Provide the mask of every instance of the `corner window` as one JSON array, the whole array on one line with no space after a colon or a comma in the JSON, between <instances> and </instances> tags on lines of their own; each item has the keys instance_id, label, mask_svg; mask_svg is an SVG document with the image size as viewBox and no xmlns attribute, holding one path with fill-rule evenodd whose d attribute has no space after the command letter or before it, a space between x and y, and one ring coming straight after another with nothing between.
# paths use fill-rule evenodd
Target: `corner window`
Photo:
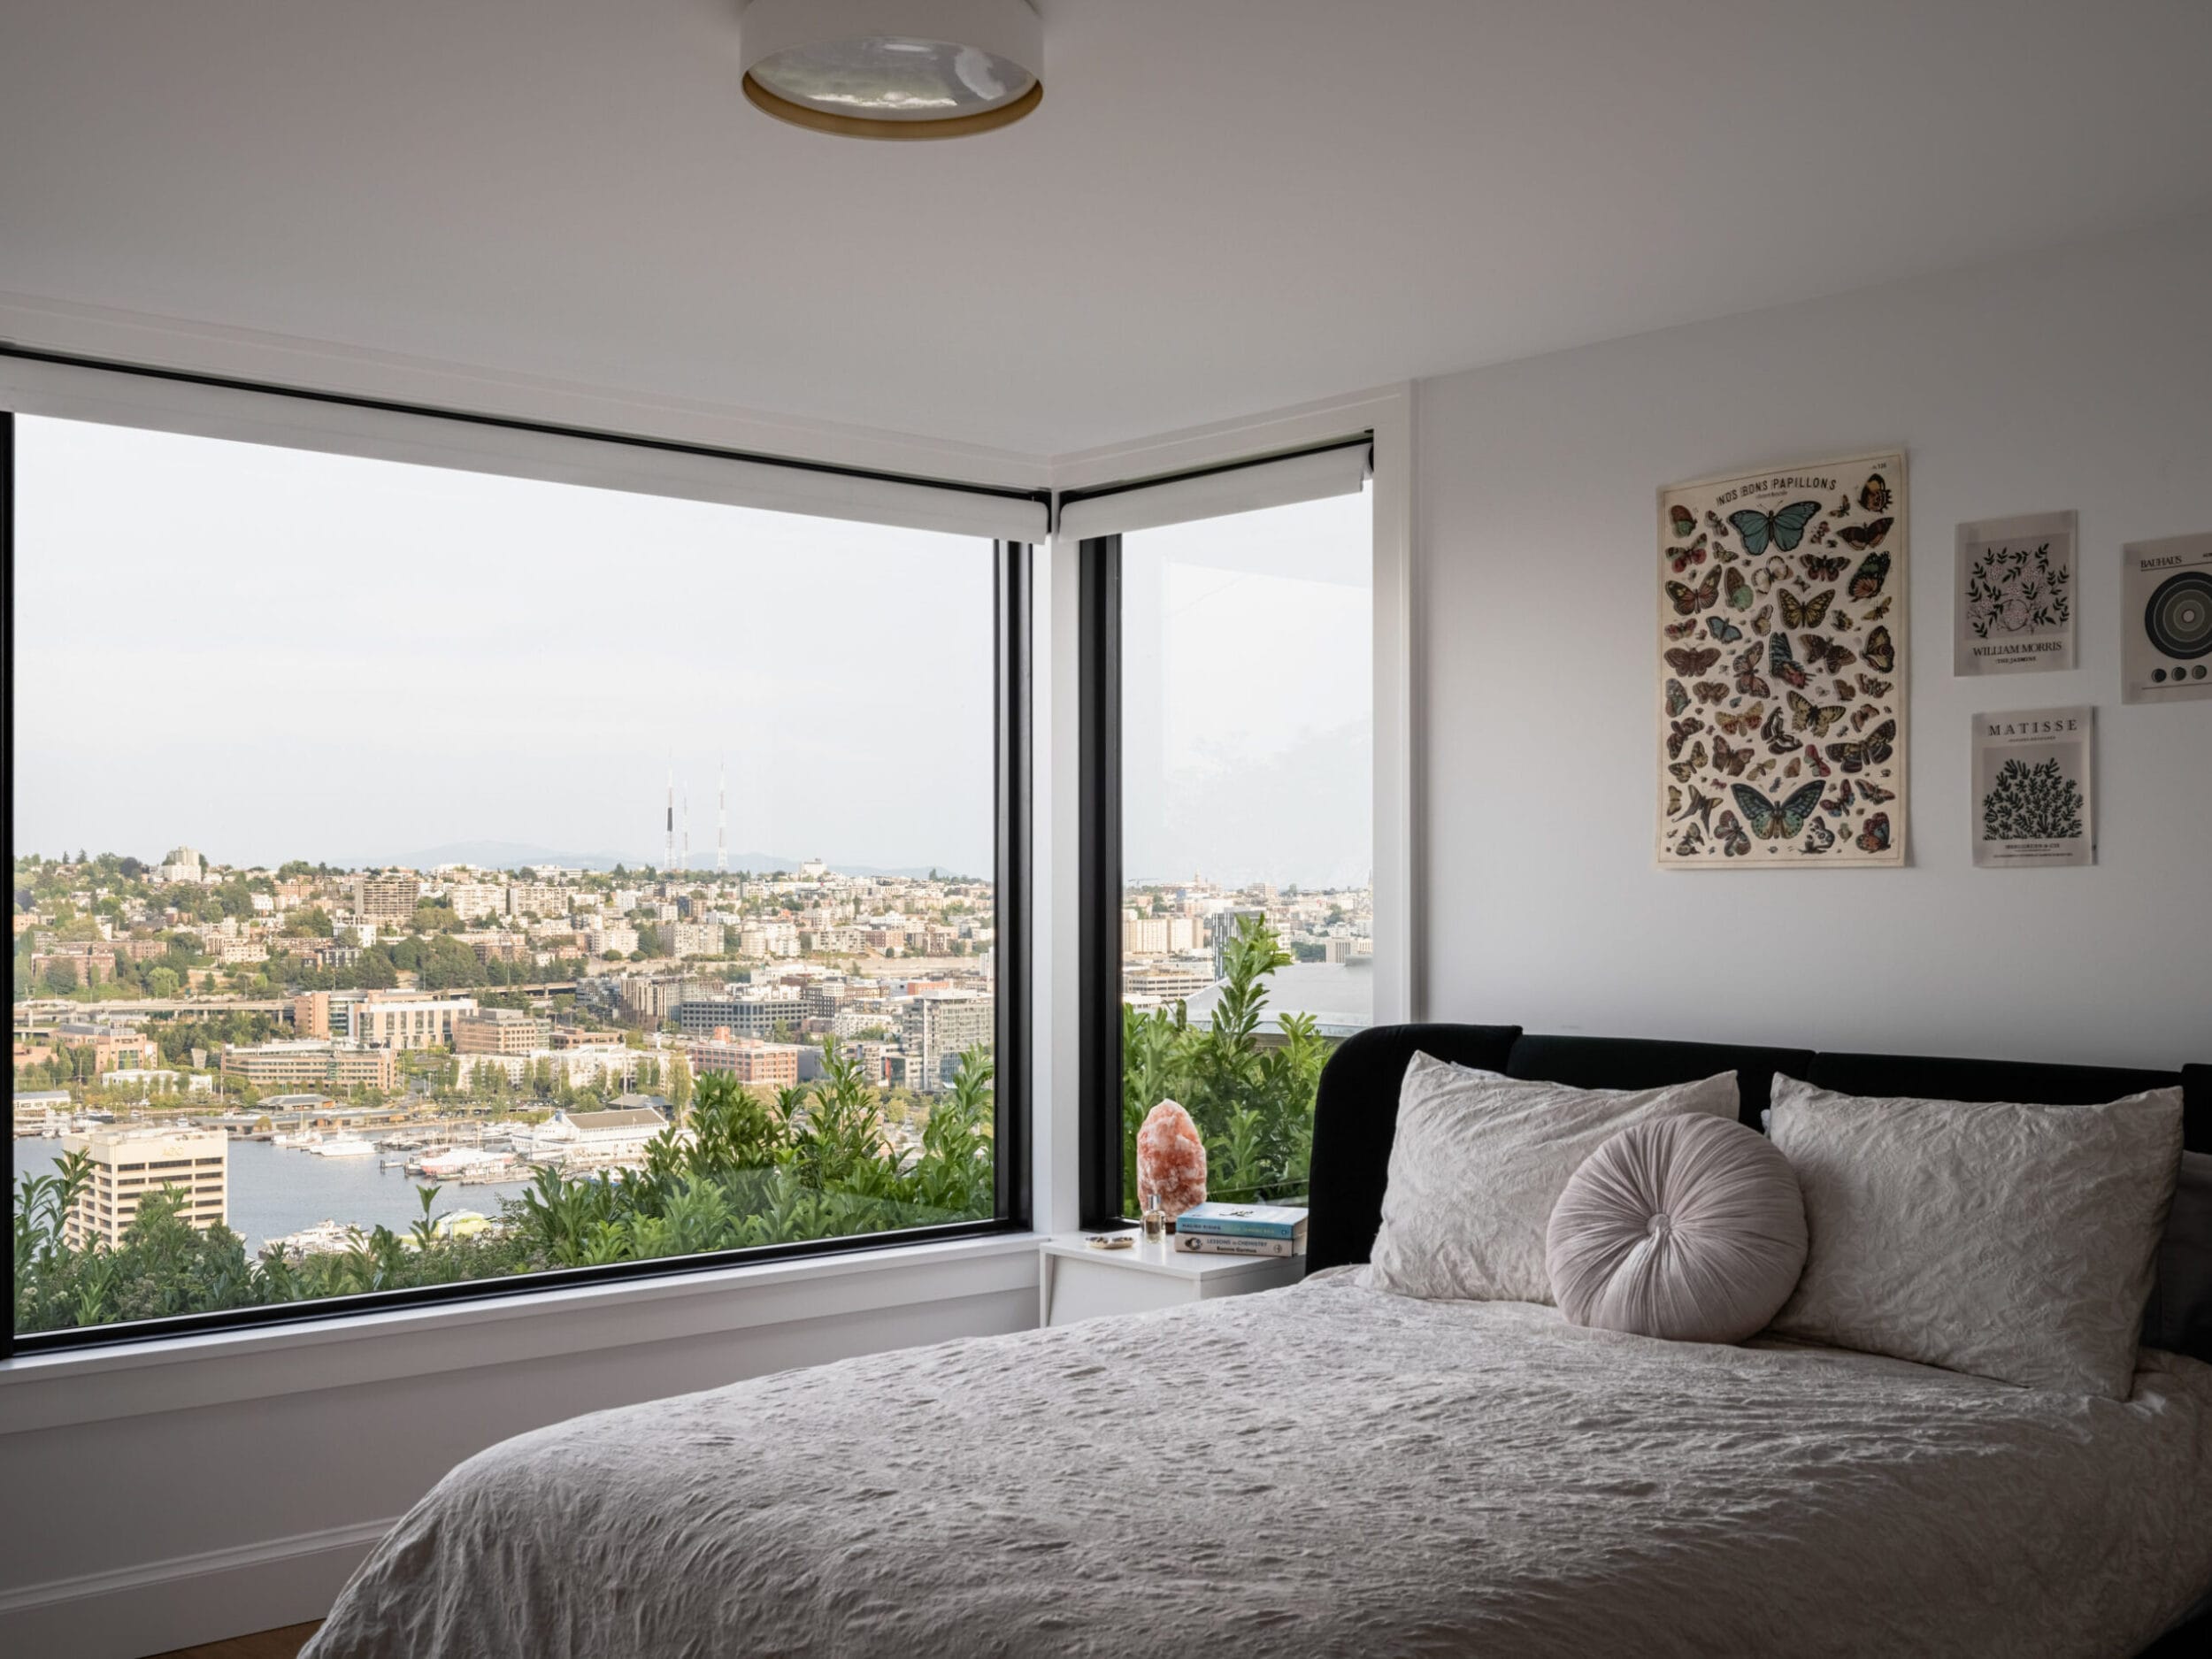
<instances>
[{"instance_id":1,"label":"corner window","mask_svg":"<svg viewBox=\"0 0 2212 1659\"><path fill-rule=\"evenodd\" d=\"M1087 804L1086 1209L1093 1224L1140 1209L1134 1138L1148 1112L1169 1099L1188 1110L1206 1147L1210 1197L1297 1202L1305 1194L1318 1071L1335 1044L1373 1021L1373 695L1371 492L1353 489L1085 540L1087 730L1102 785Z\"/></svg>"},{"instance_id":2,"label":"corner window","mask_svg":"<svg viewBox=\"0 0 2212 1659\"><path fill-rule=\"evenodd\" d=\"M718 458L547 434L563 461L501 469L396 458L464 426L449 417L357 454L319 436L292 448L268 424L287 396L257 393L255 438L18 410L0 416L12 594L15 1297L8 1343L18 1350L1022 1225L1019 964L1022 961L1027 546L1006 537L767 510L719 498ZM111 1206L122 1171L182 1174ZM652 475L679 466L695 481L663 494Z\"/></svg>"}]
</instances>

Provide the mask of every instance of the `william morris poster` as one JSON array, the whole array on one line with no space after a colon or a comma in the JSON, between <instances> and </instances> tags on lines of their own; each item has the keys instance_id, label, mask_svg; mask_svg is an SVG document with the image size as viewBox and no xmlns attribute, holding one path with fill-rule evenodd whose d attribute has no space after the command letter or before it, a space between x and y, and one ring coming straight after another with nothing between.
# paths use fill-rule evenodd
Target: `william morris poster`
<instances>
[{"instance_id":1,"label":"william morris poster","mask_svg":"<svg viewBox=\"0 0 2212 1659\"><path fill-rule=\"evenodd\" d=\"M1893 451L1745 473L1663 489L1657 501L1658 536L1656 861L1662 868L1713 870L1902 864L1907 822L1907 510L1904 455Z\"/></svg>"},{"instance_id":2,"label":"william morris poster","mask_svg":"<svg viewBox=\"0 0 2212 1659\"><path fill-rule=\"evenodd\" d=\"M1973 718L1974 864L1986 867L2028 867L2093 864L2093 708L2086 706L1977 714Z\"/></svg>"},{"instance_id":3,"label":"william morris poster","mask_svg":"<svg viewBox=\"0 0 2212 1659\"><path fill-rule=\"evenodd\" d=\"M1954 611L1955 676L1975 676L2027 671L2069 669L2075 666L2077 514L2068 511L1960 524L1955 550Z\"/></svg>"}]
</instances>

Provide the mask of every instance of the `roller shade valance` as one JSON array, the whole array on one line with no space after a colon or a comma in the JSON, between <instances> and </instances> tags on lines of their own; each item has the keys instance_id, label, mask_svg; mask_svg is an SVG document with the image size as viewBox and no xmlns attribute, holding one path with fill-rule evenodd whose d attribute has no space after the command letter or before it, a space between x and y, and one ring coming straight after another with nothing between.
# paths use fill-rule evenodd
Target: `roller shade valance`
<instances>
[{"instance_id":1,"label":"roller shade valance","mask_svg":"<svg viewBox=\"0 0 2212 1659\"><path fill-rule=\"evenodd\" d=\"M1048 532L1048 503L1033 492L897 476L625 435L575 431L319 395L211 382L202 379L0 351L0 410L618 490L1000 540L1040 542Z\"/></svg>"},{"instance_id":2,"label":"roller shade valance","mask_svg":"<svg viewBox=\"0 0 2212 1659\"><path fill-rule=\"evenodd\" d=\"M1371 435L1363 434L1295 453L1100 490L1064 492L1059 500L1057 529L1059 535L1080 541L1358 492L1371 470Z\"/></svg>"}]
</instances>

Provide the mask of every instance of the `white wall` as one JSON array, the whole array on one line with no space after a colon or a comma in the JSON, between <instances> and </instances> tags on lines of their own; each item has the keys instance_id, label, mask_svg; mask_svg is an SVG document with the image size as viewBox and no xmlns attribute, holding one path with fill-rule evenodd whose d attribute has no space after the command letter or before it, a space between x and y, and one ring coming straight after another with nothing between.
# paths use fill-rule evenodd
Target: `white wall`
<instances>
[{"instance_id":1,"label":"white wall","mask_svg":"<svg viewBox=\"0 0 2212 1659\"><path fill-rule=\"evenodd\" d=\"M2212 219L2159 232L1425 381L1417 388L1420 675L1427 1017L1517 1022L1532 1030L1791 1043L1843 1049L2168 1065L2212 1058L2212 704L2121 706L2118 547L2129 540L2212 530ZM1901 443L1909 453L1912 580L1911 864L1901 871L1658 872L1649 849L1655 767L1655 491L1677 480ZM2079 668L2002 680L1951 677L1948 588L1954 528L1960 519L2078 508L2083 544ZM2098 864L2093 869L1998 872L1971 867L1967 774L1970 713L2079 702L2098 705ZM1751 257L1813 258L1829 234L1879 234L1878 213L1865 224L1804 225Z\"/></svg>"},{"instance_id":2,"label":"white wall","mask_svg":"<svg viewBox=\"0 0 2212 1659\"><path fill-rule=\"evenodd\" d=\"M165 1355L127 1348L12 1362L0 1372L0 1654L122 1659L319 1617L374 1540L456 1463L506 1437L576 1415L881 1349L1033 1327L1038 1314L1034 1240L1010 1237L782 1263L640 1284L165 1344Z\"/></svg>"}]
</instances>

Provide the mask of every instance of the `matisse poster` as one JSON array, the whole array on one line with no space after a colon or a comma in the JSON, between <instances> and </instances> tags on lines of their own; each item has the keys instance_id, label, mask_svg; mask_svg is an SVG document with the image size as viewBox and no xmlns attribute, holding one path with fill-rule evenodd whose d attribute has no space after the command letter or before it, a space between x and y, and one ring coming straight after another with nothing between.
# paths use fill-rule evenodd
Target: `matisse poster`
<instances>
[{"instance_id":1,"label":"matisse poster","mask_svg":"<svg viewBox=\"0 0 2212 1659\"><path fill-rule=\"evenodd\" d=\"M1958 677L2072 668L2076 663L2078 517L2072 511L1960 524L1955 534L1954 591L1954 673Z\"/></svg>"},{"instance_id":2,"label":"matisse poster","mask_svg":"<svg viewBox=\"0 0 2212 1659\"><path fill-rule=\"evenodd\" d=\"M1722 870L1903 864L1907 817L1907 488L1903 452L1895 450L1666 488L1658 498L1659 603L1656 627L1659 749L1655 857L1661 868Z\"/></svg>"},{"instance_id":3,"label":"matisse poster","mask_svg":"<svg viewBox=\"0 0 2212 1659\"><path fill-rule=\"evenodd\" d=\"M1978 866L2023 868L2093 864L2093 707L2076 707L1978 713L1973 717L1974 863Z\"/></svg>"}]
</instances>

